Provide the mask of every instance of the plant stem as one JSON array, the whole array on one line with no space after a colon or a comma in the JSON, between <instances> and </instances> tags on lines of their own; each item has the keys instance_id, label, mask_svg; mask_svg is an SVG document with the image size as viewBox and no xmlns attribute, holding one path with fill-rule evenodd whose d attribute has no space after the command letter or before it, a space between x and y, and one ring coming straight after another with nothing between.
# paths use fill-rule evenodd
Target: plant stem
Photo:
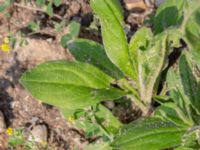
<instances>
[{"instance_id":1,"label":"plant stem","mask_svg":"<svg viewBox=\"0 0 200 150\"><path fill-rule=\"evenodd\" d=\"M150 108L150 104L148 105L147 105L142 101L141 100L137 90L129 83L130 82L126 80L128 79L122 79L118 81L118 85L123 89L126 91L130 92L131 94L127 96L129 98L137 104L138 106L142 111L144 115L145 116L149 114L151 106Z\"/></svg>"}]
</instances>

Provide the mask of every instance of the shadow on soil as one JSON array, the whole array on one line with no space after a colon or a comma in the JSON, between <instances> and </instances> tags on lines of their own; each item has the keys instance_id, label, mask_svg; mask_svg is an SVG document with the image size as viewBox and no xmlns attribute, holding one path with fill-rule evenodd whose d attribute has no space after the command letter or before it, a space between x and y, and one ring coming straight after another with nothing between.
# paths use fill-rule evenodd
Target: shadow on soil
<instances>
[{"instance_id":1,"label":"shadow on soil","mask_svg":"<svg viewBox=\"0 0 200 150\"><path fill-rule=\"evenodd\" d=\"M14 117L14 115L12 111L12 107L13 97L9 95L8 90L10 89L14 89L15 87L16 84L17 86L20 77L24 71L25 70L22 66L17 58L17 53L15 52L13 56L14 57L13 61L14 61L10 67L6 70L5 71L5 76L7 77L0 77L0 109L4 115L7 127L8 126L10 125L12 120Z\"/></svg>"}]
</instances>

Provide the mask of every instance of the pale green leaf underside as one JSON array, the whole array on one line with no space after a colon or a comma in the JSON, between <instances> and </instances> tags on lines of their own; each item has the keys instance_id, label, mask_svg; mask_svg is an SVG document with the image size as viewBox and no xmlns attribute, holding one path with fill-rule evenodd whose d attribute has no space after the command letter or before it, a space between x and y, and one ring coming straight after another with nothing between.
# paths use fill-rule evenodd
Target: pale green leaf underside
<instances>
[{"instance_id":1,"label":"pale green leaf underside","mask_svg":"<svg viewBox=\"0 0 200 150\"><path fill-rule=\"evenodd\" d=\"M158 35L151 41L150 46L149 46L143 50L138 50L138 75L139 85L139 89L141 100L142 100L147 103L150 103L151 101L152 96L154 88L155 88L158 78L164 66L166 61L166 57L168 53L167 40L167 34L165 33L163 33Z\"/></svg>"},{"instance_id":2,"label":"pale green leaf underside","mask_svg":"<svg viewBox=\"0 0 200 150\"><path fill-rule=\"evenodd\" d=\"M149 118L151 119L144 120L140 120L128 125L124 131L122 131L122 135L119 136L111 145L115 148L113 149L128 150L158 150L167 148L171 148L177 146L181 144L181 136L182 136L186 129L177 127L177 126L169 122L154 118Z\"/></svg>"},{"instance_id":3,"label":"pale green leaf underside","mask_svg":"<svg viewBox=\"0 0 200 150\"><path fill-rule=\"evenodd\" d=\"M123 76L122 72L110 61L106 54L104 49L102 45L93 41L84 39L78 39L68 44L68 48L72 54L75 58L77 60L81 62L85 62L93 65L99 68L104 72L112 77L116 78L117 79L122 78Z\"/></svg>"},{"instance_id":4,"label":"pale green leaf underside","mask_svg":"<svg viewBox=\"0 0 200 150\"><path fill-rule=\"evenodd\" d=\"M129 49L131 58L134 68L137 73L138 76L138 58L140 51L143 51L147 49L149 45L152 38L153 38L153 33L152 35L151 29L143 27L144 28L140 28L134 35L131 39L130 43L129 44Z\"/></svg>"},{"instance_id":5,"label":"pale green leaf underside","mask_svg":"<svg viewBox=\"0 0 200 150\"><path fill-rule=\"evenodd\" d=\"M126 36L123 29L122 24L121 13L119 9L120 8L118 0L106 1L108 0L91 0L91 5L94 11L98 16L100 18L102 30L103 41L104 45L107 55L114 64L118 67L127 75L133 78L134 79L136 78L136 74L134 70L133 71L133 66L130 58L129 51L128 42L127 44Z\"/></svg>"}]
</instances>

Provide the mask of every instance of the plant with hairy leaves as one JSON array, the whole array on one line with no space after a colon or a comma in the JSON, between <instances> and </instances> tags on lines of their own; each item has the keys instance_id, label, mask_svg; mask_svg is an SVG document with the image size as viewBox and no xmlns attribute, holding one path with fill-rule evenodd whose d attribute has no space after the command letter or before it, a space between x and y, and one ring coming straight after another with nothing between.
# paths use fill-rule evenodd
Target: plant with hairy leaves
<instances>
[{"instance_id":1,"label":"plant with hairy leaves","mask_svg":"<svg viewBox=\"0 0 200 150\"><path fill-rule=\"evenodd\" d=\"M76 61L55 61L42 64L24 74L21 79L21 83L31 92L33 96L45 102L56 106L61 109L65 116L69 116L77 109L83 109L89 106L96 109L93 116L99 123L106 133L113 135L110 139L110 143L103 144L101 146L91 145L87 149L94 149L95 146L101 149L143 150L144 149L155 150L169 148L185 149L190 148L199 148L199 121L200 117L199 86L199 51L200 45L198 41L200 38L200 8L200 0L187 1L183 0L166 0L158 9L153 20L153 30L146 27L142 27L134 34L129 43L124 32L123 25L124 25L122 11L118 0L91 0L91 5L94 11L100 20L103 40L103 46L96 42L84 39L75 39L68 41L67 46L71 53L75 57ZM105 117L108 110L101 105L105 109L98 109L100 102L107 100L111 100L118 99L125 96L130 99L143 111L143 118L121 128L122 124L117 120L106 123ZM182 53L177 65L171 67L173 63L167 57L175 53ZM156 109L153 104L156 100L160 104ZM116 132L120 130L119 134L115 138ZM115 130L107 130L113 126ZM109 119L114 117L109 114Z\"/></svg>"}]
</instances>

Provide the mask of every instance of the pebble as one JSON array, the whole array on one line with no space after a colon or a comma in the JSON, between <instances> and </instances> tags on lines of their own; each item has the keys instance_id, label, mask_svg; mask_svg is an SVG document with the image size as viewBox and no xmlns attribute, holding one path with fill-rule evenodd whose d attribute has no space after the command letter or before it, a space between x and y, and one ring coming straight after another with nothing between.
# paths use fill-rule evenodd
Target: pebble
<instances>
[{"instance_id":1,"label":"pebble","mask_svg":"<svg viewBox=\"0 0 200 150\"><path fill-rule=\"evenodd\" d=\"M166 0L156 0L155 3L156 7L158 7Z\"/></svg>"},{"instance_id":2,"label":"pebble","mask_svg":"<svg viewBox=\"0 0 200 150\"><path fill-rule=\"evenodd\" d=\"M107 108L112 109L115 107L115 103L112 101L105 101L104 104Z\"/></svg>"},{"instance_id":3,"label":"pebble","mask_svg":"<svg viewBox=\"0 0 200 150\"><path fill-rule=\"evenodd\" d=\"M48 137L47 133L48 135L47 131L47 127L44 125L37 125L34 127L33 128L30 132L30 134L28 138L28 140L40 143L45 142L47 142L47 135Z\"/></svg>"},{"instance_id":4,"label":"pebble","mask_svg":"<svg viewBox=\"0 0 200 150\"><path fill-rule=\"evenodd\" d=\"M124 0L125 6L127 10L137 10L144 11L148 8L147 7L145 3L144 0Z\"/></svg>"}]
</instances>

